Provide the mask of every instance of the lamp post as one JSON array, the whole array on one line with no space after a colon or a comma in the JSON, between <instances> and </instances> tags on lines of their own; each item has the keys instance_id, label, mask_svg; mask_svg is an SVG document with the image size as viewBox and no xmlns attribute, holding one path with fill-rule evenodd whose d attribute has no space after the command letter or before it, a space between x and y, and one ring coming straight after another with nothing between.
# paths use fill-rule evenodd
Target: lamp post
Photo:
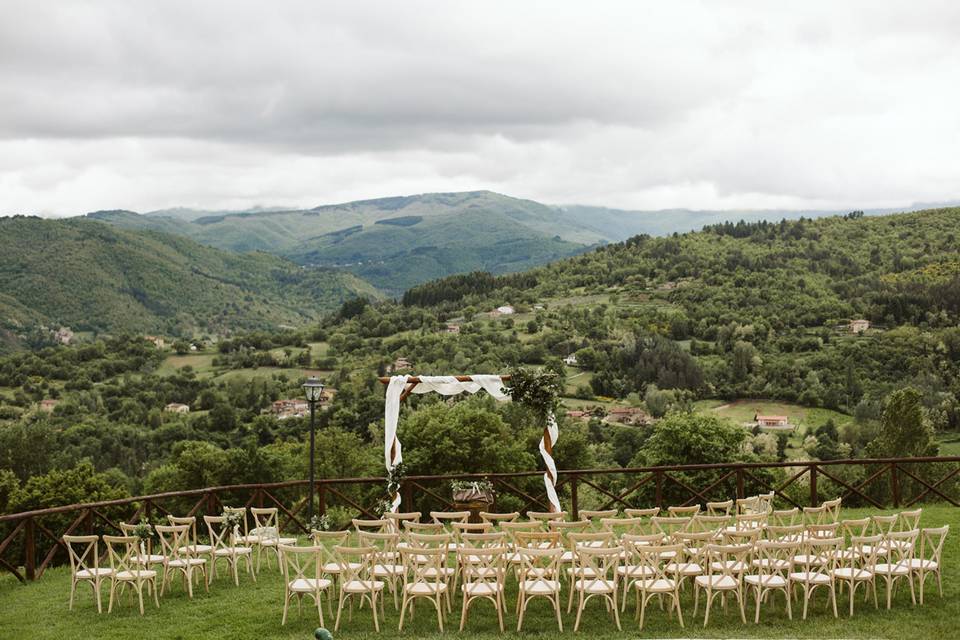
<instances>
[{"instance_id":1,"label":"lamp post","mask_svg":"<svg viewBox=\"0 0 960 640\"><path fill-rule=\"evenodd\" d=\"M309 487L308 520L312 520L314 513L315 475L315 409L316 405L321 399L324 386L322 382L315 376L311 376L303 385L306 398L310 408L310 443L309 466Z\"/></svg>"}]
</instances>

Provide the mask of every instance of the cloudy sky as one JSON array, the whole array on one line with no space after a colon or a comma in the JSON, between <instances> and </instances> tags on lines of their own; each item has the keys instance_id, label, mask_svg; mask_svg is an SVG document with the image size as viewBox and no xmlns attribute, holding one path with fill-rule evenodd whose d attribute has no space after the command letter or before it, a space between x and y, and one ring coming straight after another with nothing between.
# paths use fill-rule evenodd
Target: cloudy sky
<instances>
[{"instance_id":1,"label":"cloudy sky","mask_svg":"<svg viewBox=\"0 0 960 640\"><path fill-rule=\"evenodd\" d=\"M102 208L149 210L179 205L207 208L241 208L259 205L302 206L419 192L489 189L551 203L586 203L628 208L864 208L960 198L960 3L954 2L585 2L428 2L138 1L0 0L0 213L75 214Z\"/></svg>"}]
</instances>

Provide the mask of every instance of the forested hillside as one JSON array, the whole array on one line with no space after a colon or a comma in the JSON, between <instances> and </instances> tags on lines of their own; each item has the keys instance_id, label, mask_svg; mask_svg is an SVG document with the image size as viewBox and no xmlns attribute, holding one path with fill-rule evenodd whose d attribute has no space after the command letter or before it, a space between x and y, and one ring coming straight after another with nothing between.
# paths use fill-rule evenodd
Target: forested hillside
<instances>
[{"instance_id":1,"label":"forested hillside","mask_svg":"<svg viewBox=\"0 0 960 640\"><path fill-rule=\"evenodd\" d=\"M67 326L78 332L157 332L175 336L214 335L246 330L274 328L281 324L302 325L357 295L376 296L374 289L353 275L329 270L305 269L268 254L236 254L204 247L182 237L153 232L132 232L84 219L59 220L18 217L0 219L0 321L10 341L43 339L34 332L40 324L53 328Z\"/></svg>"}]
</instances>

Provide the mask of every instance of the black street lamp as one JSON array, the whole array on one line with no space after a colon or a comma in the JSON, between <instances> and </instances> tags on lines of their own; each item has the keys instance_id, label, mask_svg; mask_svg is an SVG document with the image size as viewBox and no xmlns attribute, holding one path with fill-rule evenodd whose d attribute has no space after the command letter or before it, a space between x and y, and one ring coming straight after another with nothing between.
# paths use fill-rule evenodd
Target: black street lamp
<instances>
[{"instance_id":1,"label":"black street lamp","mask_svg":"<svg viewBox=\"0 0 960 640\"><path fill-rule=\"evenodd\" d=\"M310 444L309 467L309 492L308 515L308 522L313 519L314 511L315 477L315 408L317 403L321 401L324 384L315 376L311 376L303 385L306 398L310 408Z\"/></svg>"}]
</instances>

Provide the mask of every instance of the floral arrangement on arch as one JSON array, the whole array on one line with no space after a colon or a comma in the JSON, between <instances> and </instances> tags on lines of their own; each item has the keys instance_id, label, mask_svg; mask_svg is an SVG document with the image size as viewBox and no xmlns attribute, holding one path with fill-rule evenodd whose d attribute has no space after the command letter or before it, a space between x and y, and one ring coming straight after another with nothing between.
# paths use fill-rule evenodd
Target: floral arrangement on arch
<instances>
[{"instance_id":1,"label":"floral arrangement on arch","mask_svg":"<svg viewBox=\"0 0 960 640\"><path fill-rule=\"evenodd\" d=\"M466 480L455 480L450 483L454 501L459 502L482 502L493 503L494 499L494 488L492 482L486 479L472 481Z\"/></svg>"}]
</instances>

